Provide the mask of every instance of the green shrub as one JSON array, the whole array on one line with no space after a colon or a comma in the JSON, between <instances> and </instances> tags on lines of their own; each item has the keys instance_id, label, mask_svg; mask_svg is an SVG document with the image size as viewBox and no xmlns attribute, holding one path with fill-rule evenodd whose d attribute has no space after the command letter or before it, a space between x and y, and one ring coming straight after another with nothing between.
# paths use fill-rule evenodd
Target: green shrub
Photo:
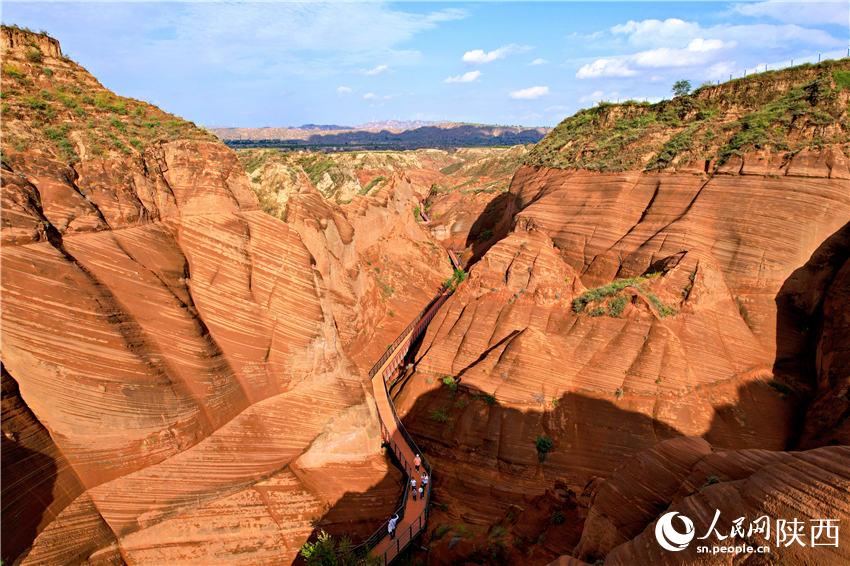
<instances>
[{"instance_id":1,"label":"green shrub","mask_svg":"<svg viewBox=\"0 0 850 566\"><path fill-rule=\"evenodd\" d=\"M441 408L430 411L429 416L434 421L442 423L446 423L449 419L448 409L445 407L441 407Z\"/></svg>"},{"instance_id":2,"label":"green shrub","mask_svg":"<svg viewBox=\"0 0 850 566\"><path fill-rule=\"evenodd\" d=\"M120 132L125 133L126 131L126 126L120 119L112 117L110 121L111 126L118 130Z\"/></svg>"},{"instance_id":3,"label":"green shrub","mask_svg":"<svg viewBox=\"0 0 850 566\"><path fill-rule=\"evenodd\" d=\"M614 394L615 398L619 400L623 398L625 394L624 389L621 387L616 389Z\"/></svg>"},{"instance_id":4,"label":"green shrub","mask_svg":"<svg viewBox=\"0 0 850 566\"><path fill-rule=\"evenodd\" d=\"M385 176L379 176L374 178L366 185L359 191L359 194L364 195L368 194L376 185L386 180Z\"/></svg>"},{"instance_id":5,"label":"green shrub","mask_svg":"<svg viewBox=\"0 0 850 566\"><path fill-rule=\"evenodd\" d=\"M382 296L386 299L392 296L395 292L394 287L378 278L377 282L379 286Z\"/></svg>"},{"instance_id":6,"label":"green shrub","mask_svg":"<svg viewBox=\"0 0 850 566\"><path fill-rule=\"evenodd\" d=\"M491 406L495 405L496 401L496 397L494 395L482 392L475 395L476 398L481 400L485 402L486 404Z\"/></svg>"},{"instance_id":7,"label":"green shrub","mask_svg":"<svg viewBox=\"0 0 850 566\"><path fill-rule=\"evenodd\" d=\"M59 127L46 127L44 130L46 137L52 141L58 141L65 138L67 134L68 129L68 125L63 125Z\"/></svg>"},{"instance_id":8,"label":"green shrub","mask_svg":"<svg viewBox=\"0 0 850 566\"><path fill-rule=\"evenodd\" d=\"M47 110L49 106L48 102L34 96L28 96L23 100L26 106L33 110L42 111Z\"/></svg>"},{"instance_id":9,"label":"green shrub","mask_svg":"<svg viewBox=\"0 0 850 566\"><path fill-rule=\"evenodd\" d=\"M443 285L447 288L452 289L456 289L461 283L467 279L468 275L463 269L456 268L453 273L452 277L446 280Z\"/></svg>"},{"instance_id":10,"label":"green shrub","mask_svg":"<svg viewBox=\"0 0 850 566\"><path fill-rule=\"evenodd\" d=\"M606 285L591 289L587 291L580 296L573 300L573 311L578 314L584 311L589 303L602 300L617 293L623 289L630 286L639 287L639 285L654 275L650 275L637 277L617 279Z\"/></svg>"},{"instance_id":11,"label":"green shrub","mask_svg":"<svg viewBox=\"0 0 850 566\"><path fill-rule=\"evenodd\" d=\"M335 164L332 159L324 156L312 155L298 159L298 163L302 168L312 183L317 185L326 172L330 172ZM172 126L170 121L166 126L170 128L182 127L182 123L178 122L177 126Z\"/></svg>"},{"instance_id":12,"label":"green shrub","mask_svg":"<svg viewBox=\"0 0 850 566\"><path fill-rule=\"evenodd\" d=\"M463 162L458 162L449 165L441 169L440 172L445 175L450 175L456 172L463 166Z\"/></svg>"},{"instance_id":13,"label":"green shrub","mask_svg":"<svg viewBox=\"0 0 850 566\"><path fill-rule=\"evenodd\" d=\"M39 64L43 62L43 53L37 48L33 47L28 49L26 53L26 57L28 61Z\"/></svg>"},{"instance_id":14,"label":"green shrub","mask_svg":"<svg viewBox=\"0 0 850 566\"><path fill-rule=\"evenodd\" d=\"M458 387L458 381L452 376L447 375L442 378L442 383L452 391L453 393L457 391Z\"/></svg>"},{"instance_id":15,"label":"green shrub","mask_svg":"<svg viewBox=\"0 0 850 566\"><path fill-rule=\"evenodd\" d=\"M321 530L315 542L305 542L301 547L299 553L307 566L373 566L383 563L379 557L370 557L362 558L358 557L351 542L348 537L336 538Z\"/></svg>"},{"instance_id":16,"label":"green shrub","mask_svg":"<svg viewBox=\"0 0 850 566\"><path fill-rule=\"evenodd\" d=\"M833 78L835 82L837 88L841 90L850 89L850 70L835 70L833 73Z\"/></svg>"},{"instance_id":17,"label":"green shrub","mask_svg":"<svg viewBox=\"0 0 850 566\"><path fill-rule=\"evenodd\" d=\"M623 296L618 296L611 300L608 304L608 314L613 317L619 317L623 312L628 302L627 298Z\"/></svg>"},{"instance_id":18,"label":"green shrub","mask_svg":"<svg viewBox=\"0 0 850 566\"><path fill-rule=\"evenodd\" d=\"M676 315L678 311L674 307L666 305L654 294L650 292L645 292L646 296L652 305L657 309L659 316L663 318Z\"/></svg>"},{"instance_id":19,"label":"green shrub","mask_svg":"<svg viewBox=\"0 0 850 566\"><path fill-rule=\"evenodd\" d=\"M536 438L535 442L535 446L538 454L538 459L542 464L545 460L547 454L553 449L554 443L552 439L546 435L541 435Z\"/></svg>"},{"instance_id":20,"label":"green shrub","mask_svg":"<svg viewBox=\"0 0 850 566\"><path fill-rule=\"evenodd\" d=\"M2 67L2 72L11 78L16 79L21 79L25 77L24 73L14 66L10 64L4 64Z\"/></svg>"}]
</instances>

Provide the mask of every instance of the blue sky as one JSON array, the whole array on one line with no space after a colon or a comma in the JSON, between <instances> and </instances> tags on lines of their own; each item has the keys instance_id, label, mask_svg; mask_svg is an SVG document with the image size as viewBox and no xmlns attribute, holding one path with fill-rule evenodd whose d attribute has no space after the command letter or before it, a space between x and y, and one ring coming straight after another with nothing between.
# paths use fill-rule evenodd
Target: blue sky
<instances>
[{"instance_id":1,"label":"blue sky","mask_svg":"<svg viewBox=\"0 0 850 566\"><path fill-rule=\"evenodd\" d=\"M390 119L449 120L507 124L550 125L601 99L666 98L675 79L687 78L695 85L741 75L745 69L814 59L820 51L833 57L846 55L848 46L848 2L800 3L770 1L739 3L686 2L388 3L379 2L296 3L4 3L2 21L45 30L61 41L64 53L90 70L104 85L122 95L143 99L203 125L255 127L322 123L351 124Z\"/></svg>"}]
</instances>

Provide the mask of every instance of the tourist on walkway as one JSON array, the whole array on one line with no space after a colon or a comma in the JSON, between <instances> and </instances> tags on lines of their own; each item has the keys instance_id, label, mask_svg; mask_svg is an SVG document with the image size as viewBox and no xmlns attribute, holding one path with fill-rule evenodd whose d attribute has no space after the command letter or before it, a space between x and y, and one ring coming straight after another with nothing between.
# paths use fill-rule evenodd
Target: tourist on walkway
<instances>
[{"instance_id":1,"label":"tourist on walkway","mask_svg":"<svg viewBox=\"0 0 850 566\"><path fill-rule=\"evenodd\" d=\"M424 499L424 489L425 489L424 485L420 485L419 490L419 497Z\"/></svg>"},{"instance_id":2,"label":"tourist on walkway","mask_svg":"<svg viewBox=\"0 0 850 566\"><path fill-rule=\"evenodd\" d=\"M397 522L399 518L397 514L394 514L390 519L388 523L388 532L391 539L394 539Z\"/></svg>"},{"instance_id":3,"label":"tourist on walkway","mask_svg":"<svg viewBox=\"0 0 850 566\"><path fill-rule=\"evenodd\" d=\"M422 471L421 478L421 483L423 487L423 488L427 489L428 484L429 480L427 473L423 472Z\"/></svg>"},{"instance_id":4,"label":"tourist on walkway","mask_svg":"<svg viewBox=\"0 0 850 566\"><path fill-rule=\"evenodd\" d=\"M417 483L415 478L411 477L410 482L412 496L414 501L416 500L417 496Z\"/></svg>"},{"instance_id":5,"label":"tourist on walkway","mask_svg":"<svg viewBox=\"0 0 850 566\"><path fill-rule=\"evenodd\" d=\"M421 465L421 458L419 454L416 454L415 458L414 459L414 467L418 472Z\"/></svg>"}]
</instances>

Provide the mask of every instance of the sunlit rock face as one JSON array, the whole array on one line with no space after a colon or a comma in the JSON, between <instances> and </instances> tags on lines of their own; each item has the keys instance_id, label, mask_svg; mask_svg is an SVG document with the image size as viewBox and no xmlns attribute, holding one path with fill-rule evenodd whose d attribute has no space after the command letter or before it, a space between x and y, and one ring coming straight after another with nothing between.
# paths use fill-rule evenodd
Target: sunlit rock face
<instances>
[{"instance_id":1,"label":"sunlit rock face","mask_svg":"<svg viewBox=\"0 0 850 566\"><path fill-rule=\"evenodd\" d=\"M290 562L316 526L366 536L395 506L401 475L380 455L378 423L364 385L362 366L355 363L354 335L376 344L392 341L394 328L373 328L371 318L343 317L356 307L333 286L356 285L358 261L326 258L343 249L319 241L327 226L308 230L303 222L289 225L262 212L236 154L191 124L173 118L168 130L124 145L119 135L135 136L136 120L160 124L168 116L151 106L112 95L82 68L62 57L57 43L50 38L4 28L4 137L2 177L3 561L10 564L227 562L253 564ZM359 226L383 224L383 234L394 232L395 207L411 208L418 198L401 188L356 211L363 221L339 219L341 238L358 243L357 255L373 254L381 233L359 237ZM449 266L434 260L411 287L398 285L392 300L411 309L427 294L449 274ZM74 108L83 108L100 129L114 119L123 125L107 150ZM70 145L57 144L32 124L63 123ZM33 110L24 99L48 91L47 109ZM338 213L321 210L316 226ZM42 54L38 66L27 55L33 48ZM341 262L349 271L334 271Z\"/></svg>"},{"instance_id":2,"label":"sunlit rock face","mask_svg":"<svg viewBox=\"0 0 850 566\"><path fill-rule=\"evenodd\" d=\"M515 174L506 213L514 227L508 236L489 248L428 329L412 377L400 398L406 422L436 460L435 467L441 470L439 499L448 506L434 521L465 522L485 533L504 522L514 505L526 509L558 481L565 481L580 500L589 482L608 477L625 459L672 437L702 437L716 449L762 449L776 451L848 443L845 352L846 308L836 307L846 294L850 193L843 145L786 157L749 154L712 175L697 172L609 173L524 167ZM547 541L529 550L543 562L557 558L559 550ZM551 437L554 447L541 465L535 443L539 436ZM440 379L447 375L460 379L459 393L453 393ZM604 558L613 544L577 556ZM580 540L577 536L560 547L566 555ZM671 458L685 458L689 451L673 446ZM622 521L628 521L630 501L619 506ZM446 560L460 555L445 548Z\"/></svg>"}]
</instances>

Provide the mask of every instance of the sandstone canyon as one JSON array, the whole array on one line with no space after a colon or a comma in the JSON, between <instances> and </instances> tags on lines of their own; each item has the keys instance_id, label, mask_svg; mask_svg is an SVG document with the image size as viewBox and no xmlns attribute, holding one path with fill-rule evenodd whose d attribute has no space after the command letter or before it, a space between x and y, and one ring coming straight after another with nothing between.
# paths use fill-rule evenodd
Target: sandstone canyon
<instances>
[{"instance_id":1,"label":"sandstone canyon","mask_svg":"<svg viewBox=\"0 0 850 566\"><path fill-rule=\"evenodd\" d=\"M652 532L664 512L680 511L705 532L714 514L850 521L850 98L850 59L748 77L657 104L600 105L567 118L534 147L336 153L228 148L205 130L143 102L114 95L44 35L3 26L2 265L2 553L3 564L290 564L319 530L362 541L397 505L403 475L381 451L379 426L367 371L452 274L446 250L457 252L469 275L433 319L391 392L400 417L434 467L434 492L427 532L406 559L413 564L846 564L850 547L774 548L770 556L713 556L663 551Z\"/></svg>"}]
</instances>

